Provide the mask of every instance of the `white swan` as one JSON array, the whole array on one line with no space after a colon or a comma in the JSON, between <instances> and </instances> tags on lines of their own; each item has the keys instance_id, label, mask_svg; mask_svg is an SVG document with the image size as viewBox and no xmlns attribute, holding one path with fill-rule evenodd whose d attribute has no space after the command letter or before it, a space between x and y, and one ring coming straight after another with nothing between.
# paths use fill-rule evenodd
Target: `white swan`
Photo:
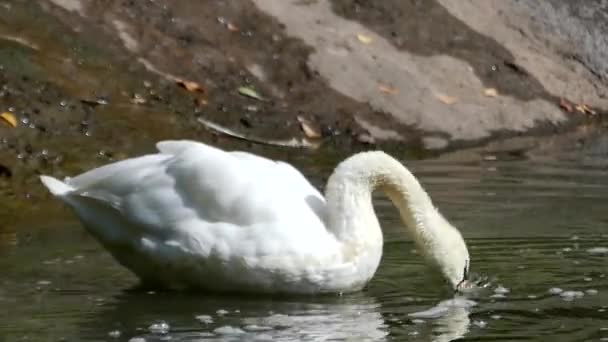
<instances>
[{"instance_id":1,"label":"white swan","mask_svg":"<svg viewBox=\"0 0 608 342\"><path fill-rule=\"evenodd\" d=\"M382 256L383 235L372 205L372 190L381 189L399 210L407 231L431 265L436 266L455 290L468 284L469 254L462 236L436 209L416 178L399 162L383 152L366 152L357 154L340 163L328 180L325 199L293 166L243 152L228 152L194 141L164 141L157 144L159 153L120 161L89 171L63 182L48 176L41 176L41 180L51 192L70 206L90 233L95 236L118 261L133 272L145 283L174 289L193 288L221 291L304 293L346 292L359 290L373 277Z\"/></svg>"}]
</instances>

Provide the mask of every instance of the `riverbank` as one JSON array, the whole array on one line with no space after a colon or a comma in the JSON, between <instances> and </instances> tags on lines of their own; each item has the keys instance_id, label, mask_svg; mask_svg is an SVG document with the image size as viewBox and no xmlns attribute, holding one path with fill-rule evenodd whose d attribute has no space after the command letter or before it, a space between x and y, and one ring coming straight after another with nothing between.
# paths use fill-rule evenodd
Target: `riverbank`
<instances>
[{"instance_id":1,"label":"riverbank","mask_svg":"<svg viewBox=\"0 0 608 342\"><path fill-rule=\"evenodd\" d=\"M602 114L607 108L605 76L602 4L573 6L564 1L552 0L539 5L532 1L427 1L422 3L393 0L376 3L348 0L218 1L213 2L48 0L0 2L0 103L2 112L9 112L16 124L0 123L0 189L8 212L31 196L43 196L36 176L42 172L64 177L115 160L151 151L156 141L184 137L282 158L297 148L323 159L327 153L348 154L361 149L384 148L403 158L423 158L474 147L474 158L500 151L518 151L518 155L541 155L594 138L601 129ZM449 157L467 155L457 151Z\"/></svg>"}]
</instances>

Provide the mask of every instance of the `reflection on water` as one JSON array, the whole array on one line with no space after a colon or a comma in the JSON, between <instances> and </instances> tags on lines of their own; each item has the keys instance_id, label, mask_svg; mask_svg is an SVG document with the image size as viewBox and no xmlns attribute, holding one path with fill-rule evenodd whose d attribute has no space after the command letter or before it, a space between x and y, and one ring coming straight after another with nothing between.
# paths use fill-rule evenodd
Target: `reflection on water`
<instances>
[{"instance_id":1,"label":"reflection on water","mask_svg":"<svg viewBox=\"0 0 608 342\"><path fill-rule=\"evenodd\" d=\"M385 230L385 255L376 277L363 292L341 296L305 297L253 297L149 292L133 289L137 282L128 272L116 264L78 225L68 213L49 222L43 217L35 226L17 226L14 232L0 233L0 306L9 310L0 310L0 340L15 341L158 341L247 340L309 341L330 340L377 341L399 339L427 341L521 339L543 340L550 336L566 341L600 340L608 338L608 212L605 208L608 198L608 176L602 163L579 165L573 162L557 162L499 161L462 164L426 161L411 163L411 167L423 182L440 208L463 232L469 244L473 271L488 277L490 285L485 289L455 297L438 277L427 269L400 227L397 214L387 201L378 198L377 209ZM314 166L296 161L318 185L334 165L316 162Z\"/></svg>"}]
</instances>

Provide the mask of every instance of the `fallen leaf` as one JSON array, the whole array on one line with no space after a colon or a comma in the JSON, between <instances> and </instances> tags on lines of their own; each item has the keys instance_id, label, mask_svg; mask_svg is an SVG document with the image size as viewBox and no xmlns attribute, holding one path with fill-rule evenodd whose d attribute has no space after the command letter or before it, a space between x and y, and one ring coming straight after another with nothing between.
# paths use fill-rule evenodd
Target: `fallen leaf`
<instances>
[{"instance_id":1,"label":"fallen leaf","mask_svg":"<svg viewBox=\"0 0 608 342\"><path fill-rule=\"evenodd\" d=\"M234 32L239 31L239 28L235 25L230 22L228 22L226 26L229 31Z\"/></svg>"},{"instance_id":2,"label":"fallen leaf","mask_svg":"<svg viewBox=\"0 0 608 342\"><path fill-rule=\"evenodd\" d=\"M396 88L380 84L378 87L378 89L382 92L387 94L394 95L398 93L398 91Z\"/></svg>"},{"instance_id":3,"label":"fallen leaf","mask_svg":"<svg viewBox=\"0 0 608 342\"><path fill-rule=\"evenodd\" d=\"M484 91L484 95L488 97L496 97L498 94L497 90L494 88L486 88Z\"/></svg>"},{"instance_id":4,"label":"fallen leaf","mask_svg":"<svg viewBox=\"0 0 608 342\"><path fill-rule=\"evenodd\" d=\"M300 124L300 126L305 135L309 138L321 138L321 134L319 130L313 127L313 123L309 120L303 117L299 116L298 115L297 119Z\"/></svg>"},{"instance_id":5,"label":"fallen leaf","mask_svg":"<svg viewBox=\"0 0 608 342\"><path fill-rule=\"evenodd\" d=\"M437 94L435 95L438 100L444 103L449 105L454 103L457 102L458 99L455 97L450 96L443 94Z\"/></svg>"},{"instance_id":6,"label":"fallen leaf","mask_svg":"<svg viewBox=\"0 0 608 342\"><path fill-rule=\"evenodd\" d=\"M597 113L597 112L586 105L584 105L584 108L586 112L592 115L596 115Z\"/></svg>"},{"instance_id":7,"label":"fallen leaf","mask_svg":"<svg viewBox=\"0 0 608 342\"><path fill-rule=\"evenodd\" d=\"M255 90L249 87L243 86L244 87L239 87L238 90L239 94L243 95L244 96L256 99L262 101L264 101L264 98L258 94Z\"/></svg>"},{"instance_id":8,"label":"fallen leaf","mask_svg":"<svg viewBox=\"0 0 608 342\"><path fill-rule=\"evenodd\" d=\"M4 112L0 114L0 118L2 119L12 127L14 128L17 127L17 120L15 116L12 113L8 112Z\"/></svg>"},{"instance_id":9,"label":"fallen leaf","mask_svg":"<svg viewBox=\"0 0 608 342\"><path fill-rule=\"evenodd\" d=\"M366 35L362 34L358 34L357 37L357 38L360 42L364 44L369 44L373 42L372 38Z\"/></svg>"},{"instance_id":10,"label":"fallen leaf","mask_svg":"<svg viewBox=\"0 0 608 342\"><path fill-rule=\"evenodd\" d=\"M573 110L572 104L565 99L564 98L560 98L560 107L567 111L567 112L571 113Z\"/></svg>"},{"instance_id":11,"label":"fallen leaf","mask_svg":"<svg viewBox=\"0 0 608 342\"><path fill-rule=\"evenodd\" d=\"M584 114L596 115L597 113L588 106L585 104L580 104L576 105L576 110Z\"/></svg>"},{"instance_id":12,"label":"fallen leaf","mask_svg":"<svg viewBox=\"0 0 608 342\"><path fill-rule=\"evenodd\" d=\"M177 79L176 82L178 86L182 87L191 92L204 92L204 88L200 85L197 83L193 81L189 81L180 79Z\"/></svg>"}]
</instances>

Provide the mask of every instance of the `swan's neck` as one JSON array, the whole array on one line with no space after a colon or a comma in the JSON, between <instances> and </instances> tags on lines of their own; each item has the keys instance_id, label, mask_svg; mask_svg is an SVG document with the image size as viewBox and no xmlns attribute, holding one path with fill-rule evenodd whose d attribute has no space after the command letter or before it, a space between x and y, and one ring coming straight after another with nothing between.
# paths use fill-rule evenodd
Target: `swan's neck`
<instances>
[{"instance_id":1,"label":"swan's neck","mask_svg":"<svg viewBox=\"0 0 608 342\"><path fill-rule=\"evenodd\" d=\"M399 162L383 152L367 152L354 155L341 163L330 177L326 189L326 197L328 208L328 228L344 246L347 253L365 252L371 248L382 248L382 233L372 205L372 192L377 189L381 190L388 196L399 211L407 231L421 252L432 260L443 272L446 277L453 278L458 275L449 274L457 271L447 271L450 258L459 259L444 249L464 250L461 254L465 254L468 260L468 253L459 232L448 223L434 207L428 195L414 176Z\"/></svg>"},{"instance_id":2,"label":"swan's neck","mask_svg":"<svg viewBox=\"0 0 608 342\"><path fill-rule=\"evenodd\" d=\"M368 238L381 234L378 227L371 225L369 221L377 221L372 202L372 193L377 189L384 191L398 209L405 224L412 237L416 240L426 235L429 228L424 225L424 217L429 214L435 212L431 200L414 176L402 165L398 161L382 152L365 152L353 156L340 163L329 179L326 188L326 198L329 209L329 228L340 241L344 242L365 244Z\"/></svg>"}]
</instances>

